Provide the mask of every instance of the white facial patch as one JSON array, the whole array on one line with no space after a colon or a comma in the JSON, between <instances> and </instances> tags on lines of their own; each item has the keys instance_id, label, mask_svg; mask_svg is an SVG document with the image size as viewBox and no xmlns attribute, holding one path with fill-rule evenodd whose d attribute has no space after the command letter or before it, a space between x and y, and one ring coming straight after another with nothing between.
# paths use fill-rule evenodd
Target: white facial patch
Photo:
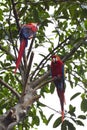
<instances>
[{"instance_id":1,"label":"white facial patch","mask_svg":"<svg viewBox=\"0 0 87 130\"><path fill-rule=\"evenodd\" d=\"M56 58L53 58L52 61L55 62L56 62Z\"/></svg>"}]
</instances>

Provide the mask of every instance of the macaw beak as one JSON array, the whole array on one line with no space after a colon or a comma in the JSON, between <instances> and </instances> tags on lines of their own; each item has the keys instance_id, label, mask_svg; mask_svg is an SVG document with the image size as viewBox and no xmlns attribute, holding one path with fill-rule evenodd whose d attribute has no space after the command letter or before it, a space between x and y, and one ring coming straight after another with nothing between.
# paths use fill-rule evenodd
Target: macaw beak
<instances>
[{"instance_id":1,"label":"macaw beak","mask_svg":"<svg viewBox=\"0 0 87 130\"><path fill-rule=\"evenodd\" d=\"M37 28L38 30L41 25L40 23L36 23Z\"/></svg>"},{"instance_id":2,"label":"macaw beak","mask_svg":"<svg viewBox=\"0 0 87 130\"><path fill-rule=\"evenodd\" d=\"M56 62L56 58L52 58L52 62L55 63Z\"/></svg>"}]
</instances>

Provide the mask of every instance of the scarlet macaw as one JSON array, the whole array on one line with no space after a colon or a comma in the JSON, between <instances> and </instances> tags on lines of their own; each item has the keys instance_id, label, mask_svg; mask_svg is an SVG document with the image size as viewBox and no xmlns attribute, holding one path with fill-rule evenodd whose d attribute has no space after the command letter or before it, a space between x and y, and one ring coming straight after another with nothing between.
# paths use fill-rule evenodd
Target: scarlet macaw
<instances>
[{"instance_id":1,"label":"scarlet macaw","mask_svg":"<svg viewBox=\"0 0 87 130\"><path fill-rule=\"evenodd\" d=\"M52 58L51 64L51 68L52 78L54 79L54 83L56 87L58 96L59 96L61 108L62 120L63 123L64 115L64 103L65 99L64 94L65 90L64 83L64 64L60 58L59 56L55 55L53 55Z\"/></svg>"},{"instance_id":2,"label":"scarlet macaw","mask_svg":"<svg viewBox=\"0 0 87 130\"><path fill-rule=\"evenodd\" d=\"M16 75L16 72L20 64L22 57L24 53L25 47L27 46L28 40L29 39L33 38L36 34L37 28L37 24L33 23L28 23L30 24L26 24L22 26L20 30L20 35L19 33L20 37L20 48L18 53L18 57L16 61L16 67L14 72Z\"/></svg>"}]
</instances>

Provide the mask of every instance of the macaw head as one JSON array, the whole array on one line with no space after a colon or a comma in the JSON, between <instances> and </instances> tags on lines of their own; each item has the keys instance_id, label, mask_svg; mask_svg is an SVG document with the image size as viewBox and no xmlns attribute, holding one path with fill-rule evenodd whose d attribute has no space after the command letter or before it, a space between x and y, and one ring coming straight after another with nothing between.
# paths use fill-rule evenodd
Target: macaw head
<instances>
[{"instance_id":1,"label":"macaw head","mask_svg":"<svg viewBox=\"0 0 87 130\"><path fill-rule=\"evenodd\" d=\"M36 32L38 29L38 24L36 23L30 23L26 25L28 26L28 27L32 29L33 32Z\"/></svg>"},{"instance_id":2,"label":"macaw head","mask_svg":"<svg viewBox=\"0 0 87 130\"><path fill-rule=\"evenodd\" d=\"M52 58L52 62L55 63L56 63L56 62L61 60L59 56L57 55L53 55Z\"/></svg>"}]
</instances>

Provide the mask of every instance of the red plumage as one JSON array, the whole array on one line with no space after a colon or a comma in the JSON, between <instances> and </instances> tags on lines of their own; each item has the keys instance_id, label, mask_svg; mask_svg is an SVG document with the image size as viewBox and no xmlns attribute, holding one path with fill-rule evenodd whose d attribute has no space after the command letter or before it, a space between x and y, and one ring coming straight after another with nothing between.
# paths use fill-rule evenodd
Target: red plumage
<instances>
[{"instance_id":1,"label":"red plumage","mask_svg":"<svg viewBox=\"0 0 87 130\"><path fill-rule=\"evenodd\" d=\"M65 99L64 94L65 90L64 83L64 64L60 58L61 57L56 56L58 55L53 55L52 57L51 68L52 78L54 78L54 83L56 87L58 96L59 96L61 108L62 120L63 123L64 115L64 105ZM55 78L56 76L56 80Z\"/></svg>"},{"instance_id":2,"label":"red plumage","mask_svg":"<svg viewBox=\"0 0 87 130\"><path fill-rule=\"evenodd\" d=\"M35 32L37 31L37 24L35 23L30 23L23 25L29 28L31 28L32 31Z\"/></svg>"},{"instance_id":3,"label":"red plumage","mask_svg":"<svg viewBox=\"0 0 87 130\"><path fill-rule=\"evenodd\" d=\"M16 63L16 67L14 72L16 75L17 68L19 67L23 54L24 51L26 46L26 41L24 40L26 39L22 40L20 47L20 49L18 53L18 57Z\"/></svg>"},{"instance_id":4,"label":"red plumage","mask_svg":"<svg viewBox=\"0 0 87 130\"><path fill-rule=\"evenodd\" d=\"M20 48L18 53L18 57L16 61L16 67L14 72L16 75L16 72L20 64L22 57L24 53L25 47L26 47L28 43L28 39L29 39L33 38L36 34L37 28L37 24L33 23L29 23L24 25L23 25L20 30L20 35L19 33L20 37Z\"/></svg>"}]
</instances>

